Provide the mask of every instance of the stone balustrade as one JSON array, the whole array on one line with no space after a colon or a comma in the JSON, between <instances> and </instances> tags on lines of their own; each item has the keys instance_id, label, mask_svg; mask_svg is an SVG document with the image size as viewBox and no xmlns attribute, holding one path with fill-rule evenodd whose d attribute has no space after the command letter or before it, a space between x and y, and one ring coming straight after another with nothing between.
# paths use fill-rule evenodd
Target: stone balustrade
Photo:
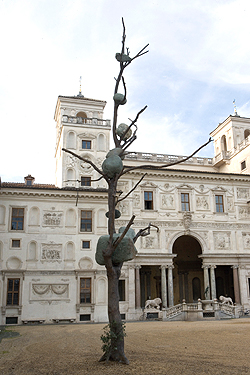
<instances>
[{"instance_id":1,"label":"stone balustrade","mask_svg":"<svg viewBox=\"0 0 250 375\"><path fill-rule=\"evenodd\" d=\"M132 152L125 156L126 161L127 160L145 161L148 163L149 161L154 162L163 163L161 164L171 163L175 162L180 161L186 158L186 156L169 155L165 154L150 153L136 152ZM192 157L186 161L182 162L186 164L199 165L212 165L213 158Z\"/></svg>"},{"instance_id":2,"label":"stone balustrade","mask_svg":"<svg viewBox=\"0 0 250 375\"><path fill-rule=\"evenodd\" d=\"M110 120L107 120L95 118L88 118L76 117L65 115L63 115L62 118L62 122L66 123L77 124L92 125L105 126L109 126L110 128Z\"/></svg>"}]
</instances>

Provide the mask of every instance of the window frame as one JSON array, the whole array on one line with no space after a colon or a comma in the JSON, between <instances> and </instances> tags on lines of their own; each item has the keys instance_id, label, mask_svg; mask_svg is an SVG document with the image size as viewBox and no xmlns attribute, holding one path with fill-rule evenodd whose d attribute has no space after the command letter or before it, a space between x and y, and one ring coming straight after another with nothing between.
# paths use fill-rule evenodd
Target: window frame
<instances>
[{"instance_id":1,"label":"window frame","mask_svg":"<svg viewBox=\"0 0 250 375\"><path fill-rule=\"evenodd\" d=\"M13 249L21 249L21 239L19 238L11 238L10 241L10 248ZM13 246L13 242L15 241L19 241L19 246Z\"/></svg>"},{"instance_id":2,"label":"window frame","mask_svg":"<svg viewBox=\"0 0 250 375\"><path fill-rule=\"evenodd\" d=\"M80 305L92 304L92 277L80 277L79 284L79 291ZM86 285L86 281L89 280L90 282L90 284L88 288ZM85 280L84 286L82 288L82 280ZM82 295L83 296L85 297L83 299L86 300L82 302ZM89 297L86 296L89 294Z\"/></svg>"},{"instance_id":3,"label":"window frame","mask_svg":"<svg viewBox=\"0 0 250 375\"><path fill-rule=\"evenodd\" d=\"M87 250L85 249L90 250L91 246L91 241L89 240L82 240L81 243L81 250ZM84 247L83 245L84 243L88 243L90 245L88 247Z\"/></svg>"},{"instance_id":4,"label":"window frame","mask_svg":"<svg viewBox=\"0 0 250 375\"><path fill-rule=\"evenodd\" d=\"M10 206L11 211L10 216L10 230L13 231L17 232L24 231L24 227L25 213L25 207L12 206L11 208ZM15 215L14 217L14 210L16 210L18 211L18 215ZM23 210L23 214L21 216L19 213L19 210ZM22 223L22 227L20 228L18 228L18 223ZM17 228L14 228L13 226L14 222ZM19 221L18 219L23 219Z\"/></svg>"},{"instance_id":5,"label":"window frame","mask_svg":"<svg viewBox=\"0 0 250 375\"><path fill-rule=\"evenodd\" d=\"M180 199L181 211L184 212L188 212L192 211L190 209L190 193L188 192L181 192L180 195L181 195ZM186 197L188 198L186 201ZM186 209L187 208L189 209Z\"/></svg>"},{"instance_id":6,"label":"window frame","mask_svg":"<svg viewBox=\"0 0 250 375\"><path fill-rule=\"evenodd\" d=\"M20 298L20 288L21 280L20 278L16 278L8 277L7 279L6 296L6 306L19 306ZM12 281L13 281L13 285L12 290L9 290L9 282ZM18 289L16 292L15 287L15 281L17 281L18 279ZM14 301L15 295L16 293L17 295L17 303L13 303ZM12 295L11 300L12 303L10 303L9 302L9 294L11 294Z\"/></svg>"},{"instance_id":7,"label":"window frame","mask_svg":"<svg viewBox=\"0 0 250 375\"><path fill-rule=\"evenodd\" d=\"M91 177L87 176L81 176L81 187L90 187L91 185ZM86 179L88 182L85 184L83 184L83 180Z\"/></svg>"},{"instance_id":8,"label":"window frame","mask_svg":"<svg viewBox=\"0 0 250 375\"><path fill-rule=\"evenodd\" d=\"M92 141L87 139L81 139L81 149L84 150L91 150L92 148ZM86 147L83 147L84 143L85 142ZM89 148L88 146L89 143Z\"/></svg>"},{"instance_id":9,"label":"window frame","mask_svg":"<svg viewBox=\"0 0 250 375\"><path fill-rule=\"evenodd\" d=\"M218 214L225 213L224 197L224 195L222 194L215 194L215 212ZM221 202L217 202L217 196L219 199L219 197L223 198L220 200L222 200ZM218 210L216 209L221 207L222 207L222 212L220 209Z\"/></svg>"},{"instance_id":10,"label":"window frame","mask_svg":"<svg viewBox=\"0 0 250 375\"><path fill-rule=\"evenodd\" d=\"M240 163L241 169L241 171L244 171L246 168L246 159L244 160Z\"/></svg>"},{"instance_id":11,"label":"window frame","mask_svg":"<svg viewBox=\"0 0 250 375\"><path fill-rule=\"evenodd\" d=\"M125 302L126 300L126 280L124 279L119 279L118 284L119 300L119 302Z\"/></svg>"},{"instance_id":12,"label":"window frame","mask_svg":"<svg viewBox=\"0 0 250 375\"><path fill-rule=\"evenodd\" d=\"M83 233L88 233L93 232L93 211L89 210L80 210L80 232ZM82 217L84 212L88 214L86 216L89 214L91 214L91 217L86 217ZM90 230L87 230L88 229L88 225L90 225ZM84 226L85 228L86 230L84 230Z\"/></svg>"},{"instance_id":13,"label":"window frame","mask_svg":"<svg viewBox=\"0 0 250 375\"><path fill-rule=\"evenodd\" d=\"M147 190L143 192L144 204L144 210L154 210L154 192L152 190L148 191ZM151 200L150 198L150 194L152 195ZM149 199L146 199L147 198Z\"/></svg>"}]
</instances>

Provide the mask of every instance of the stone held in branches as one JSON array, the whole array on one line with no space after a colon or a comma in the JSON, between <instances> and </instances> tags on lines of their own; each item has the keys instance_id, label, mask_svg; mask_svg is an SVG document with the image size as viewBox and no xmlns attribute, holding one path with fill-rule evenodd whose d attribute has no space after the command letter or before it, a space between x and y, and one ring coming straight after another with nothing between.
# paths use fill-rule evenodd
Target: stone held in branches
<instances>
[{"instance_id":1,"label":"stone held in branches","mask_svg":"<svg viewBox=\"0 0 250 375\"><path fill-rule=\"evenodd\" d=\"M116 130L117 135L123 140L125 141L131 137L132 135L132 131L127 124L123 123L119 124L119 125Z\"/></svg>"},{"instance_id":2,"label":"stone held in branches","mask_svg":"<svg viewBox=\"0 0 250 375\"><path fill-rule=\"evenodd\" d=\"M126 62L130 62L131 61L131 57L127 54L121 53L116 53L115 57L118 62L122 62L122 63Z\"/></svg>"},{"instance_id":3,"label":"stone held in branches","mask_svg":"<svg viewBox=\"0 0 250 375\"><path fill-rule=\"evenodd\" d=\"M125 96L126 95L124 95L120 93L116 93L115 95L114 93L113 99L117 105L122 105L126 104L127 100Z\"/></svg>"},{"instance_id":4,"label":"stone held in branches","mask_svg":"<svg viewBox=\"0 0 250 375\"><path fill-rule=\"evenodd\" d=\"M121 148L116 148L112 150L107 153L106 158L102 164L102 168L104 175L111 179L117 174L119 174L122 172L123 168L123 163L121 157L118 155L122 155L123 151Z\"/></svg>"},{"instance_id":5,"label":"stone held in branches","mask_svg":"<svg viewBox=\"0 0 250 375\"><path fill-rule=\"evenodd\" d=\"M131 228L130 228L117 247L112 255L112 264L118 264L134 259L137 253L137 251L133 241L133 239L135 236L135 231ZM109 241L109 235L104 235L99 238L97 245L95 257L96 261L99 265L105 265L105 261L104 259L103 252L107 248ZM113 236L113 242L115 242L122 234L126 227L122 227L119 229L119 233L115 233Z\"/></svg>"}]
</instances>

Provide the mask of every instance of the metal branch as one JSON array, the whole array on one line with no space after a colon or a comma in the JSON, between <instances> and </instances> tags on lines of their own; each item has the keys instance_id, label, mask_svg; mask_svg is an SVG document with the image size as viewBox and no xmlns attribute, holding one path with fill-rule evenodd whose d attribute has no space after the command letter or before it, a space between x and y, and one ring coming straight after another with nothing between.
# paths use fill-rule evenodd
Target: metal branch
<instances>
[{"instance_id":1,"label":"metal branch","mask_svg":"<svg viewBox=\"0 0 250 375\"><path fill-rule=\"evenodd\" d=\"M146 228L142 229L141 228L133 239L134 244L140 236L146 236L150 234L150 227L154 227L157 228L157 232L159 232L159 228L155 225L154 225L151 223L149 223L149 224Z\"/></svg>"},{"instance_id":2,"label":"metal branch","mask_svg":"<svg viewBox=\"0 0 250 375\"><path fill-rule=\"evenodd\" d=\"M104 177L106 181L108 181L107 177L104 174L94 163L87 159L83 158L80 156L71 151L64 148L62 148L63 151L68 153L87 163L91 165L98 173L102 175L103 179Z\"/></svg>"},{"instance_id":3,"label":"metal branch","mask_svg":"<svg viewBox=\"0 0 250 375\"><path fill-rule=\"evenodd\" d=\"M135 217L135 215L133 215L130 220L125 229L121 235L121 236L116 239L113 244L113 249L115 250L117 247L119 245L126 234L131 226L133 225Z\"/></svg>"},{"instance_id":4,"label":"metal branch","mask_svg":"<svg viewBox=\"0 0 250 375\"><path fill-rule=\"evenodd\" d=\"M135 167L128 167L124 166L124 170L126 167L127 169L122 171L121 175L125 175L124 174L137 169L150 169L152 168L158 170L162 170L162 168L167 168L167 167L182 163L194 156L197 153L203 148L209 144L212 140L211 136L208 141L197 149L192 154L185 158L175 162L162 165L158 167L157 167L154 165L143 165Z\"/></svg>"},{"instance_id":5,"label":"metal branch","mask_svg":"<svg viewBox=\"0 0 250 375\"><path fill-rule=\"evenodd\" d=\"M146 172L141 178L135 185L125 196L120 199L117 200L116 204L117 204L128 197L136 188L141 182L143 179L147 174Z\"/></svg>"}]
</instances>

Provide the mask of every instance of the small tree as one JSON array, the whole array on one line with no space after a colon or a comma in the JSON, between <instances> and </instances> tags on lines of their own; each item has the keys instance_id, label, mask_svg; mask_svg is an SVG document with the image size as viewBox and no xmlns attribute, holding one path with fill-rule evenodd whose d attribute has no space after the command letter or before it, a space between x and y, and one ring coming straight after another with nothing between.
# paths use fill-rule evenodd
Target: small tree
<instances>
[{"instance_id":1,"label":"small tree","mask_svg":"<svg viewBox=\"0 0 250 375\"><path fill-rule=\"evenodd\" d=\"M129 362L124 353L124 326L122 322L119 307L119 297L118 284L122 266L124 261L132 259L135 255L135 251L134 244L139 237L149 235L151 224L141 230L136 234L132 231L131 227L134 222L135 216L133 215L125 228L120 228L119 233L116 233L115 226L115 219L119 217L120 213L116 208L117 204L128 197L136 188L147 174L145 173L132 190L122 197L117 189L117 185L120 178L125 174L136 169L149 169L156 166L148 165L142 165L134 167L123 166L123 161L127 148L136 140L137 124L140 115L146 110L147 106L140 110L133 121L131 119L129 126L123 123L117 126L118 114L119 106L126 104L127 98L127 92L125 80L123 74L125 69L137 58L147 53L146 49L148 44L139 51L134 57L130 57L129 50L125 45L126 36L124 20L122 18L123 31L121 52L116 54L116 59L120 65L119 73L116 79L113 99L114 105L112 132L115 148L109 151L102 165L102 171L90 160L81 157L73 152L63 148L64 151L69 153L92 166L108 184L108 211L106 215L108 218L108 235L100 237L98 244L102 254L96 254L96 259L99 264L105 265L107 271L108 285L108 306L109 328L102 337L104 344L104 354L99 361L106 361L110 360L117 361L128 364ZM211 139L189 156L177 162L162 165L156 168L161 170L167 167L186 161L194 155L202 148L208 144ZM119 86L122 81L124 94L118 93Z\"/></svg>"}]
</instances>

